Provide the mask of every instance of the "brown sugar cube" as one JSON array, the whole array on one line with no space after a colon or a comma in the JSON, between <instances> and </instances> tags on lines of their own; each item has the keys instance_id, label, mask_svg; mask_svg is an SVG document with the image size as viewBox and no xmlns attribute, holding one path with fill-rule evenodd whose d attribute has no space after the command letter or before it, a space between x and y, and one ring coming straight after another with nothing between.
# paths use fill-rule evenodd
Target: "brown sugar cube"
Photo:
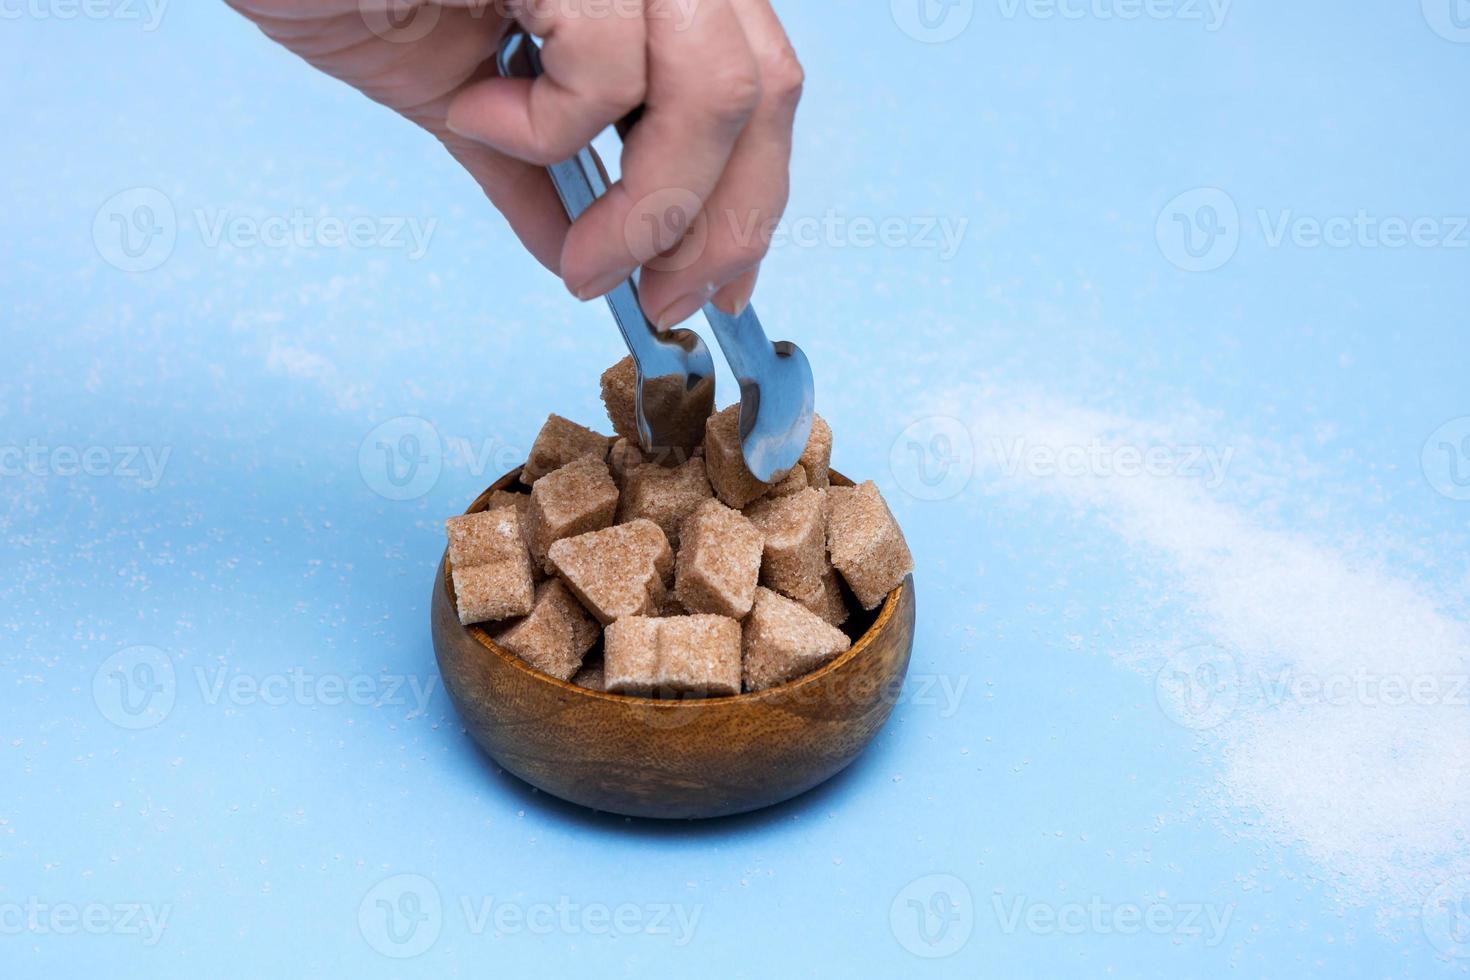
<instances>
[{"instance_id":1,"label":"brown sugar cube","mask_svg":"<svg viewBox=\"0 0 1470 980\"><path fill-rule=\"evenodd\" d=\"M820 587L802 595L792 597L795 601L833 626L840 626L848 619L849 614L835 570L829 567L823 574Z\"/></svg>"},{"instance_id":2,"label":"brown sugar cube","mask_svg":"<svg viewBox=\"0 0 1470 980\"><path fill-rule=\"evenodd\" d=\"M688 425L680 425L668 434L672 445L648 447L652 459L661 463L681 462L691 456L688 447L699 442L704 429L704 414L688 411L688 407L713 403L714 375L701 378L690 390L681 374L645 378L642 393L645 416L667 420L688 419ZM602 374L601 381L602 398L615 432L635 446L641 446L637 412L638 389L636 368L631 357L625 357Z\"/></svg>"},{"instance_id":3,"label":"brown sugar cube","mask_svg":"<svg viewBox=\"0 0 1470 980\"><path fill-rule=\"evenodd\" d=\"M539 479L533 487L528 512L529 545L533 561L545 567L548 549L555 541L607 527L614 521L619 495L605 463L593 457L583 457Z\"/></svg>"},{"instance_id":4,"label":"brown sugar cube","mask_svg":"<svg viewBox=\"0 0 1470 980\"><path fill-rule=\"evenodd\" d=\"M465 567L499 561L514 553L512 541L520 532L518 515L512 510L507 514L504 508L494 508L450 518L445 521L450 563L455 567Z\"/></svg>"},{"instance_id":5,"label":"brown sugar cube","mask_svg":"<svg viewBox=\"0 0 1470 980\"><path fill-rule=\"evenodd\" d=\"M825 504L823 491L808 488L791 495L761 500L748 510L747 515L764 537L763 557L760 578L761 583L788 596L809 595L819 586L823 572L827 569Z\"/></svg>"},{"instance_id":6,"label":"brown sugar cube","mask_svg":"<svg viewBox=\"0 0 1470 980\"><path fill-rule=\"evenodd\" d=\"M529 494L519 493L502 490L494 490L487 501L486 511L491 511L505 507L511 507L516 510L523 538L525 538L529 548L529 525L528 512L531 499ZM539 566L534 566L533 571L539 570Z\"/></svg>"},{"instance_id":7,"label":"brown sugar cube","mask_svg":"<svg viewBox=\"0 0 1470 980\"><path fill-rule=\"evenodd\" d=\"M759 588L752 610L743 627L743 682L745 691L758 691L784 683L815 670L849 648L850 640L845 634L796 602L768 589Z\"/></svg>"},{"instance_id":8,"label":"brown sugar cube","mask_svg":"<svg viewBox=\"0 0 1470 980\"><path fill-rule=\"evenodd\" d=\"M578 687L601 692L605 690L604 664L600 662L584 665L571 679L571 683Z\"/></svg>"},{"instance_id":9,"label":"brown sugar cube","mask_svg":"<svg viewBox=\"0 0 1470 980\"><path fill-rule=\"evenodd\" d=\"M486 510L491 511L505 507L510 507L516 510L519 518L524 522L526 511L530 502L530 495L503 490L493 490L487 502Z\"/></svg>"},{"instance_id":10,"label":"brown sugar cube","mask_svg":"<svg viewBox=\"0 0 1470 980\"><path fill-rule=\"evenodd\" d=\"M801 464L797 464L783 480L772 486L769 492L769 497L777 497L788 496L807 488L809 484L806 468Z\"/></svg>"},{"instance_id":11,"label":"brown sugar cube","mask_svg":"<svg viewBox=\"0 0 1470 980\"><path fill-rule=\"evenodd\" d=\"M646 459L635 440L631 441L626 438L619 438L613 443L608 455L608 465L615 483L619 487L623 487L625 475L631 470L645 463Z\"/></svg>"},{"instance_id":12,"label":"brown sugar cube","mask_svg":"<svg viewBox=\"0 0 1470 980\"><path fill-rule=\"evenodd\" d=\"M868 481L855 487L833 487L827 491L829 499L828 545L833 566L838 570L865 609L874 609L913 569L913 559L901 530L874 483Z\"/></svg>"},{"instance_id":13,"label":"brown sugar cube","mask_svg":"<svg viewBox=\"0 0 1470 980\"><path fill-rule=\"evenodd\" d=\"M536 437L520 477L522 483L533 485L546 475L584 456L591 455L601 461L605 459L611 442L610 438L552 413Z\"/></svg>"},{"instance_id":14,"label":"brown sugar cube","mask_svg":"<svg viewBox=\"0 0 1470 980\"><path fill-rule=\"evenodd\" d=\"M533 591L526 588L528 580L534 586L534 581L524 578L517 569L495 563L453 569L452 574L457 608L461 625L467 625L496 621L522 615L529 611Z\"/></svg>"},{"instance_id":15,"label":"brown sugar cube","mask_svg":"<svg viewBox=\"0 0 1470 980\"><path fill-rule=\"evenodd\" d=\"M627 473L617 517L619 524L645 517L660 526L673 545L677 545L681 526L685 518L705 501L713 497L705 471L705 462L700 459L691 459L677 467L665 467L652 463L641 465Z\"/></svg>"},{"instance_id":16,"label":"brown sugar cube","mask_svg":"<svg viewBox=\"0 0 1470 980\"><path fill-rule=\"evenodd\" d=\"M665 597L674 567L673 553L663 532L652 521L641 520L555 541L548 550L548 561L553 570L588 610L605 625L625 616L650 615L658 610Z\"/></svg>"},{"instance_id":17,"label":"brown sugar cube","mask_svg":"<svg viewBox=\"0 0 1470 980\"><path fill-rule=\"evenodd\" d=\"M683 462L693 455L689 447L696 447L703 441L709 409L713 406L715 377L712 373L701 377L691 388L681 373L645 378L641 396L641 404L644 417L661 419L669 428L657 435L666 439L664 443L644 447L654 461L668 466Z\"/></svg>"},{"instance_id":18,"label":"brown sugar cube","mask_svg":"<svg viewBox=\"0 0 1470 980\"><path fill-rule=\"evenodd\" d=\"M711 415L706 422L705 441L705 458L709 481L720 500L728 506L740 509L767 492L771 487L751 474L744 460L740 443L739 420L740 405L737 403Z\"/></svg>"},{"instance_id":19,"label":"brown sugar cube","mask_svg":"<svg viewBox=\"0 0 1470 980\"><path fill-rule=\"evenodd\" d=\"M537 587L531 613L496 638L498 643L538 670L561 680L568 680L578 671L586 654L595 644L600 634L600 627L558 579L550 579Z\"/></svg>"},{"instance_id":20,"label":"brown sugar cube","mask_svg":"<svg viewBox=\"0 0 1470 980\"><path fill-rule=\"evenodd\" d=\"M763 537L746 516L710 498L700 505L684 522L676 564L676 596L688 612L716 614L736 619L742 619L751 609L762 561Z\"/></svg>"},{"instance_id":21,"label":"brown sugar cube","mask_svg":"<svg viewBox=\"0 0 1470 980\"><path fill-rule=\"evenodd\" d=\"M607 692L637 696L670 695L724 696L739 694L741 679L741 625L735 620L717 615L694 615L668 618L626 617L610 625L605 632L605 683Z\"/></svg>"},{"instance_id":22,"label":"brown sugar cube","mask_svg":"<svg viewBox=\"0 0 1470 980\"><path fill-rule=\"evenodd\" d=\"M509 507L451 518L445 523L449 542L449 558L460 622L466 625L528 614L531 608L534 592L530 560L515 511Z\"/></svg>"},{"instance_id":23,"label":"brown sugar cube","mask_svg":"<svg viewBox=\"0 0 1470 980\"><path fill-rule=\"evenodd\" d=\"M625 356L601 375L601 395L610 421L616 433L636 446L640 443L636 412L636 368L632 356Z\"/></svg>"},{"instance_id":24,"label":"brown sugar cube","mask_svg":"<svg viewBox=\"0 0 1470 980\"><path fill-rule=\"evenodd\" d=\"M814 415L812 431L808 442L798 462L806 471L806 478L810 486L816 488L827 488L830 484L830 464L833 440L831 426L819 415Z\"/></svg>"}]
</instances>

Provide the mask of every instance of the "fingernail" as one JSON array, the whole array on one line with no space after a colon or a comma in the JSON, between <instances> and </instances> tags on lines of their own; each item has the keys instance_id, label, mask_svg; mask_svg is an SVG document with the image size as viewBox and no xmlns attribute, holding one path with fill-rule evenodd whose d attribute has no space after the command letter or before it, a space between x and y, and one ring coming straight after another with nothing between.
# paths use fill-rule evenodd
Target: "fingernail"
<instances>
[{"instance_id":1,"label":"fingernail","mask_svg":"<svg viewBox=\"0 0 1470 980\"><path fill-rule=\"evenodd\" d=\"M462 110L458 109L461 101L457 99L451 102L445 117L445 126L452 133L463 138L474 138L471 134L465 131L463 127Z\"/></svg>"},{"instance_id":2,"label":"fingernail","mask_svg":"<svg viewBox=\"0 0 1470 980\"><path fill-rule=\"evenodd\" d=\"M683 296L668 305L655 319L655 325L660 330L667 330L691 316L702 308L709 301L712 294L712 290L701 290Z\"/></svg>"},{"instance_id":3,"label":"fingernail","mask_svg":"<svg viewBox=\"0 0 1470 980\"><path fill-rule=\"evenodd\" d=\"M713 301L717 307L734 317L740 316L749 305L755 284L754 279L749 281L732 283L716 294Z\"/></svg>"},{"instance_id":4,"label":"fingernail","mask_svg":"<svg viewBox=\"0 0 1470 980\"><path fill-rule=\"evenodd\" d=\"M587 301L606 294L630 277L633 271L629 269L618 269L609 273L595 277L571 288L571 292L580 300Z\"/></svg>"}]
</instances>

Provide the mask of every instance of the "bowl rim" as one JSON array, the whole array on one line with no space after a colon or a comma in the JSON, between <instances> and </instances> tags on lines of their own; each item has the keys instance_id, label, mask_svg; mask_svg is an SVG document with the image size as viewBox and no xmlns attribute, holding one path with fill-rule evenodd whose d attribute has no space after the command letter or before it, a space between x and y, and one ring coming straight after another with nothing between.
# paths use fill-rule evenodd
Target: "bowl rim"
<instances>
[{"instance_id":1,"label":"bowl rim","mask_svg":"<svg viewBox=\"0 0 1470 980\"><path fill-rule=\"evenodd\" d=\"M911 573L885 597L872 624L848 649L820 668L781 684L758 691L720 697L664 699L611 693L584 688L537 670L495 642L482 624L462 625L455 619L454 624L474 638L480 645L511 667L541 681L575 694L629 706L692 710L739 704L747 704L784 696L839 670L863 652L892 622L904 590L911 587ZM465 514L476 513L484 510L483 504L496 486L511 477L519 478L521 467L516 467L496 480L476 497ZM441 563L442 573L438 581L453 609L455 605L451 563L446 549ZM833 469L832 474L852 484L851 479Z\"/></svg>"}]
</instances>

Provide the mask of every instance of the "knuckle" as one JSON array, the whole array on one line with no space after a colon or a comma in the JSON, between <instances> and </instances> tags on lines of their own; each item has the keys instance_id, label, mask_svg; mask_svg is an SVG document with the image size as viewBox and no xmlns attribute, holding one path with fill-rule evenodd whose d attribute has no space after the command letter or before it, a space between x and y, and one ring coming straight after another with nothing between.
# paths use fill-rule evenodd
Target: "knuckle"
<instances>
[{"instance_id":1,"label":"knuckle","mask_svg":"<svg viewBox=\"0 0 1470 980\"><path fill-rule=\"evenodd\" d=\"M753 64L744 64L726 68L714 74L707 89L706 109L720 121L738 124L745 122L754 112L761 99L762 87L759 73Z\"/></svg>"},{"instance_id":2,"label":"knuckle","mask_svg":"<svg viewBox=\"0 0 1470 980\"><path fill-rule=\"evenodd\" d=\"M794 50L787 44L765 56L761 69L761 83L764 95L778 105L794 107L800 100L805 80L804 70Z\"/></svg>"},{"instance_id":3,"label":"knuckle","mask_svg":"<svg viewBox=\"0 0 1470 980\"><path fill-rule=\"evenodd\" d=\"M644 102L647 93L645 81L641 76L628 74L610 77L602 80L596 97L599 103L599 108L612 117L621 117L636 108Z\"/></svg>"}]
</instances>

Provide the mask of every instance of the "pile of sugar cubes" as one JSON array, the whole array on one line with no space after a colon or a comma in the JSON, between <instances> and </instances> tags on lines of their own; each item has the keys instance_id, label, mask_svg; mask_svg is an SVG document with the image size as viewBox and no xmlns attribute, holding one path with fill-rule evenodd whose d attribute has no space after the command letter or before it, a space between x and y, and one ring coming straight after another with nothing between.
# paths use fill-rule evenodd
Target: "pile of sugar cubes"
<instances>
[{"instance_id":1,"label":"pile of sugar cubes","mask_svg":"<svg viewBox=\"0 0 1470 980\"><path fill-rule=\"evenodd\" d=\"M602 376L602 395L617 437L608 437L553 414L540 430L519 480L530 492L494 491L485 511L448 519L449 561L460 622L485 624L498 644L541 672L586 688L630 696L726 696L773 687L815 670L849 648L849 602L873 611L913 568L911 554L895 520L873 482L845 488L829 484L832 430L819 415L800 462L777 484L761 483L746 468L740 447L738 403L709 417L703 445L677 465L645 459L636 439L634 363L626 357Z\"/></svg>"}]
</instances>

